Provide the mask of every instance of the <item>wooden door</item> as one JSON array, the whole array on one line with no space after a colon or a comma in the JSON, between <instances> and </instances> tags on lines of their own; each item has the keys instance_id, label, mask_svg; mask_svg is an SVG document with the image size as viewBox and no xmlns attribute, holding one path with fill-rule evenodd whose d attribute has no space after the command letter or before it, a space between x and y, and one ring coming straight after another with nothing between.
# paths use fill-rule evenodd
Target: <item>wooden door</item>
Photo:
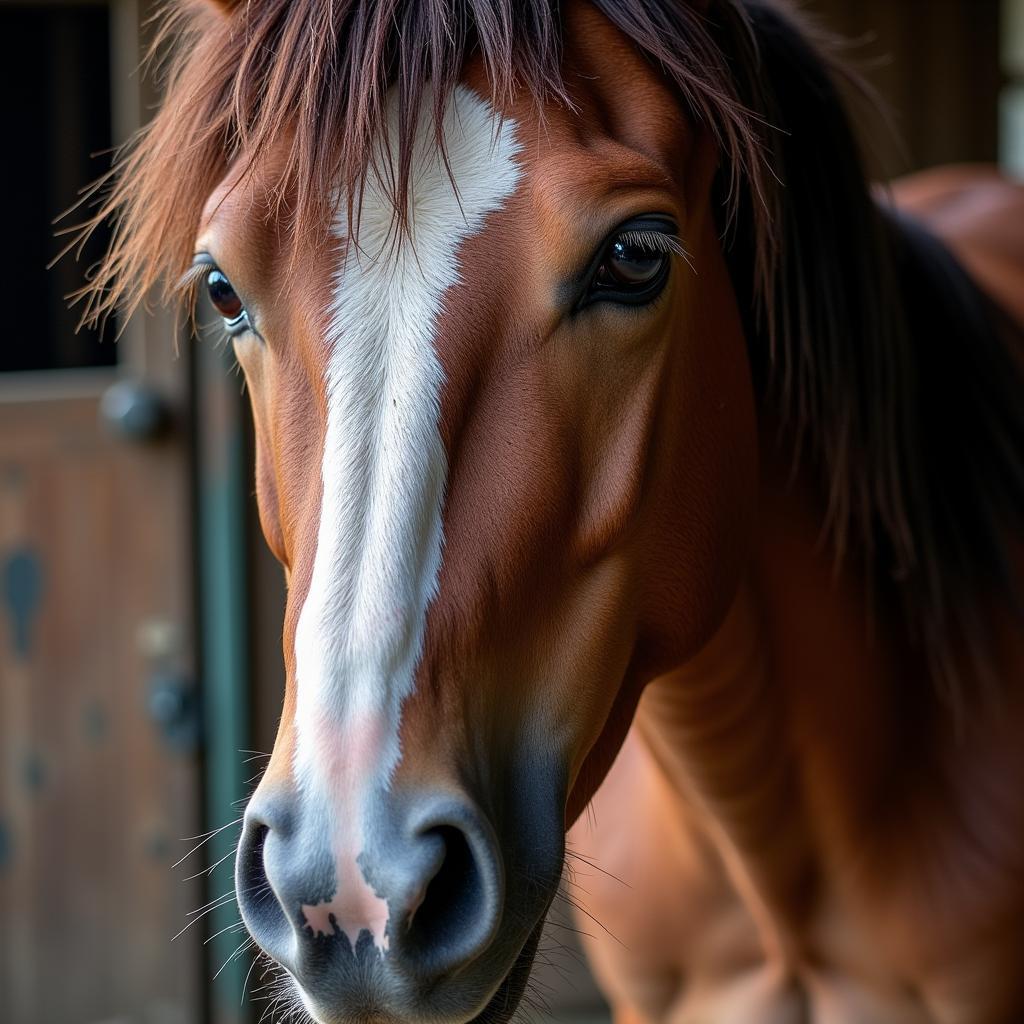
<instances>
[{"instance_id":1,"label":"wooden door","mask_svg":"<svg viewBox=\"0 0 1024 1024\"><path fill-rule=\"evenodd\" d=\"M191 611L193 582L188 436L189 367L177 357L170 325L159 318L131 324L115 347L112 331L75 333L60 293L70 291L83 268L64 263L48 275L43 267L57 248L49 222L102 167L88 156L129 133L138 122L138 15L133 3L116 0L111 4L0 3L0 109L14 147L0 163L9 232L3 252L0 346L0 1019L6 1024L196 1024L201 1020L202 938L194 929L171 941L203 896L198 882L184 883L171 866L185 850L180 840L201 830Z\"/></svg>"}]
</instances>

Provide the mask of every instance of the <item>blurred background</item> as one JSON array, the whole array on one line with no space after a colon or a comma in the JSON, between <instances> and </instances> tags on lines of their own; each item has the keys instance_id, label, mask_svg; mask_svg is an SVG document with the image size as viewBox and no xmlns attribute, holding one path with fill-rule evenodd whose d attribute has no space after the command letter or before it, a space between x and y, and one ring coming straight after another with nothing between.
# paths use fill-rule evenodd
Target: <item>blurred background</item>
<instances>
[{"instance_id":1,"label":"blurred background","mask_svg":"<svg viewBox=\"0 0 1024 1024\"><path fill-rule=\"evenodd\" d=\"M8 221L0 278L4 316L0 345L0 1023L5 1024L241 1024L258 1019L265 1004L248 1000L261 983L245 952L230 894L231 853L240 801L272 744L283 688L279 640L283 598L282 576L261 543L252 500L250 431L239 378L222 346L180 344L169 316L137 317L114 346L112 333L76 332L62 297L76 288L81 270L70 260L44 270L59 248L50 223L107 164L100 154L141 126L157 99L137 73L150 8L145 0L0 0L0 105L5 142L0 171ZM1024 0L816 0L805 5L852 41L849 55L887 99L902 146L876 122L863 126L877 177L947 162L995 161L1024 176ZM581 963L568 952L540 976L556 1020L601 1020L604 1011ZM210 830L229 825L174 867ZM82 260L96 259L104 238Z\"/></svg>"}]
</instances>

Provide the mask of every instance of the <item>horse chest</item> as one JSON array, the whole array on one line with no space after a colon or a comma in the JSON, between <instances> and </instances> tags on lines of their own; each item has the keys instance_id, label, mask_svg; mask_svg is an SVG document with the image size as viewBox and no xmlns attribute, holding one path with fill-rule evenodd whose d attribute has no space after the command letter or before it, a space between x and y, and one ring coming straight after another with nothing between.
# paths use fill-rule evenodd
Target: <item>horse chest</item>
<instances>
[{"instance_id":1,"label":"horse chest","mask_svg":"<svg viewBox=\"0 0 1024 1024\"><path fill-rule=\"evenodd\" d=\"M1005 936L969 957L956 954L957 973L927 971L922 936L932 938L946 929L934 904L920 898L924 889L914 883L914 863L925 864L906 853L894 859L887 885L852 880L824 884L812 910L789 916L772 909L714 822L694 807L681 816L678 799L635 729L587 815L570 832L570 850L581 855L573 871L574 895L587 913L579 919L588 955L619 1019L665 1024L856 1024L971 1024L998 1019L999 994L989 988L979 1002L967 975L996 979L1012 975L999 951L1016 948Z\"/></svg>"}]
</instances>

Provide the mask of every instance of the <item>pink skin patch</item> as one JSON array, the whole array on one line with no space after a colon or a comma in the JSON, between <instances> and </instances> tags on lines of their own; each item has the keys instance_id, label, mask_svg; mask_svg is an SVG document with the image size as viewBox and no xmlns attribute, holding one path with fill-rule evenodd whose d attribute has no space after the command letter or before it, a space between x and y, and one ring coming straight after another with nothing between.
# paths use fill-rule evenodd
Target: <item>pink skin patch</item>
<instances>
[{"instance_id":1,"label":"pink skin patch","mask_svg":"<svg viewBox=\"0 0 1024 1024\"><path fill-rule=\"evenodd\" d=\"M382 952L386 952L389 944L386 932L389 915L388 903L376 894L364 878L354 857L342 858L338 866L340 876L338 889L331 900L313 905L303 905L301 909L307 924L315 936L328 936L333 934L335 923L346 936L354 949L360 934L365 930L370 932L375 946Z\"/></svg>"},{"instance_id":2,"label":"pink skin patch","mask_svg":"<svg viewBox=\"0 0 1024 1024\"><path fill-rule=\"evenodd\" d=\"M351 829L344 832L336 829L332 842L337 882L334 894L330 900L300 907L306 923L316 937L334 935L335 926L345 934L354 949L360 934L369 930L376 948L382 953L387 951L389 944L386 932L389 916L388 902L376 893L364 877L358 861L364 846L363 822L366 784L378 774L374 771L383 749L386 724L381 716L363 713L347 723L341 735L336 727L322 721L317 731L316 748L324 779L328 780L336 805L331 816L333 820L351 823Z\"/></svg>"}]
</instances>

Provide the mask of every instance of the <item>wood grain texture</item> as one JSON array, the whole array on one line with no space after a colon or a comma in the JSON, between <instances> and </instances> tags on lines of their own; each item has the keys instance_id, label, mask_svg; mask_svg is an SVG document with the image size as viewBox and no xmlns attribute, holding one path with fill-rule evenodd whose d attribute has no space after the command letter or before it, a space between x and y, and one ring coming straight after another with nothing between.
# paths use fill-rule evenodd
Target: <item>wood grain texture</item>
<instances>
[{"instance_id":1,"label":"wood grain texture","mask_svg":"<svg viewBox=\"0 0 1024 1024\"><path fill-rule=\"evenodd\" d=\"M191 672L188 638L188 498L181 445L136 449L105 436L98 424L96 398L80 397L0 403L0 563L15 552L31 552L41 567L42 590L25 649L15 648L7 620L0 629L0 809L9 838L6 862L0 865L0 1017L15 1024L85 1024L127 1014L134 1020L189 1021L196 1002L196 942L169 940L200 897L196 884L182 885L169 869L180 854L180 837L195 834L197 769L193 758L168 750L147 714L146 684L155 662L139 636L155 623L167 623L178 638L160 659L184 673ZM16 378L0 378L0 389L16 388Z\"/></svg>"}]
</instances>

